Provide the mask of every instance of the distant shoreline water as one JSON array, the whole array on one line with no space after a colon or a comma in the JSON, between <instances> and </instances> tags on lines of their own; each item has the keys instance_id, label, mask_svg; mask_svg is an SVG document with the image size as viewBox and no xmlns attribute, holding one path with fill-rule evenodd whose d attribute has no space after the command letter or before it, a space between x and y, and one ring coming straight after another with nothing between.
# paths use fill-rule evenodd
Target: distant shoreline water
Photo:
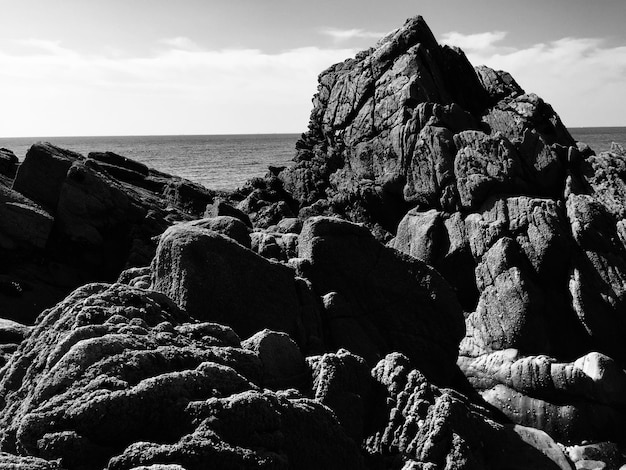
<instances>
[{"instance_id":1,"label":"distant shoreline water","mask_svg":"<svg viewBox=\"0 0 626 470\"><path fill-rule=\"evenodd\" d=\"M290 166L295 155L295 145L301 134L236 134L232 135L135 136L50 137L0 138L0 146L10 149L22 160L32 144L39 141L46 141L63 148L69 149L85 155L95 151L110 151L141 162L157 170L192 180L211 189L234 190L250 179L266 174L269 166ZM626 146L626 127L573 127L568 129L576 140L587 144L597 152L609 150L613 141Z\"/></svg>"},{"instance_id":2,"label":"distant shoreline water","mask_svg":"<svg viewBox=\"0 0 626 470\"><path fill-rule=\"evenodd\" d=\"M13 138L0 138L0 146L10 149L22 160L32 144L38 141L44 141L86 155L90 152L101 151L110 151L141 162L157 170L192 180L211 189L233 190L242 185L251 178L266 175L269 166L290 166L295 153L295 145L301 134L240 134L233 135L138 136L51 137Z\"/></svg>"}]
</instances>

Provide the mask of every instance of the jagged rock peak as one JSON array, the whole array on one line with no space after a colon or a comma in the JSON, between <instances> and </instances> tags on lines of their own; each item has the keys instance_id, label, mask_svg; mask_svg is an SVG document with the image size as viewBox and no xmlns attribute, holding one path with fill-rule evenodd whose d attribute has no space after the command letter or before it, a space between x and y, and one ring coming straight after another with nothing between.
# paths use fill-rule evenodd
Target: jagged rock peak
<instances>
[{"instance_id":1,"label":"jagged rock peak","mask_svg":"<svg viewBox=\"0 0 626 470\"><path fill-rule=\"evenodd\" d=\"M309 128L297 144L296 164L277 175L285 189L299 205L299 216L336 214L354 221L363 222L385 237L385 231L394 233L401 218L411 208L417 206L422 210L469 211L478 207L491 195L508 191L541 196L561 195L565 177L563 162L567 159L567 147L574 146L574 141L552 108L536 95L525 93L510 74L483 66L474 68L460 49L439 44L423 18L416 16L378 42L376 46L328 69L319 76L318 93L314 96Z\"/></svg>"}]
</instances>

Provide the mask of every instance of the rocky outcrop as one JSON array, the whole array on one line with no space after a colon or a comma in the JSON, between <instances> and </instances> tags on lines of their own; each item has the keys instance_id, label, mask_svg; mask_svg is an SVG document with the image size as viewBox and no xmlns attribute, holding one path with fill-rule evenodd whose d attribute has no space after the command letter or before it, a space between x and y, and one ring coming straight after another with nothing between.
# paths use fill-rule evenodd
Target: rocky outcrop
<instances>
[{"instance_id":1,"label":"rocky outcrop","mask_svg":"<svg viewBox=\"0 0 626 470\"><path fill-rule=\"evenodd\" d=\"M372 370L372 376L388 397L386 413L382 417L383 425L365 439L366 450L395 468L394 461L400 460L406 462L405 468L502 468L571 469L570 465L563 452L546 433L517 426L499 424L491 418L487 410L471 403L463 396L450 389L441 389L430 384L418 370L412 369L410 362L404 355L390 354Z\"/></svg>"},{"instance_id":2,"label":"rocky outcrop","mask_svg":"<svg viewBox=\"0 0 626 470\"><path fill-rule=\"evenodd\" d=\"M8 180L12 180L15 176L17 169L19 165L19 161L15 154L11 150L4 148L0 148L0 175Z\"/></svg>"},{"instance_id":3,"label":"rocky outcrop","mask_svg":"<svg viewBox=\"0 0 626 470\"><path fill-rule=\"evenodd\" d=\"M558 193L565 177L563 161L566 157L563 147L574 145L574 141L550 106L533 94L525 94L508 73L494 71L484 66L474 70L460 50L439 45L421 16L408 20L404 26L380 41L375 47L321 73L308 131L297 144L296 164L278 174L286 190L299 202L301 214L337 214L369 224L382 239L389 237L384 232L394 232L399 221L411 206L430 207L448 212L478 208L491 195L500 192L520 192L542 196Z\"/></svg>"},{"instance_id":4,"label":"rocky outcrop","mask_svg":"<svg viewBox=\"0 0 626 470\"><path fill-rule=\"evenodd\" d=\"M298 242L298 260L293 260L299 275L310 280L319 296L333 293L333 299L325 298L331 349L344 347L366 359L371 367L388 352L400 351L410 357L429 378L437 383L446 383L453 375L459 342L464 333L462 311L451 289L439 274L423 262L380 244L364 226L333 218L313 217L306 221Z\"/></svg>"},{"instance_id":5,"label":"rocky outcrop","mask_svg":"<svg viewBox=\"0 0 626 470\"><path fill-rule=\"evenodd\" d=\"M620 148L598 155L582 144L577 146L550 105L523 90L508 73L481 66L473 68L460 50L438 45L422 18L416 17L369 49L321 73L308 131L299 139L294 167L273 169L228 196L158 172L115 153L92 153L87 158L46 144L33 145L9 189L14 158L0 151L0 248L4 263L0 283L1 307L9 318L21 303L38 313L64 290L94 279L118 279L119 284L88 284L40 315L33 327L2 319L0 329L0 467L24 468L193 470L207 468L524 469L618 468L624 463L626 407L626 319L626 161Z\"/></svg>"},{"instance_id":6,"label":"rocky outcrop","mask_svg":"<svg viewBox=\"0 0 626 470\"><path fill-rule=\"evenodd\" d=\"M0 449L23 457L10 457L14 462L40 462L27 455L59 462L63 469L92 468L128 469L143 465L175 463L189 469L204 468L208 462L220 468L362 468L362 458L355 443L349 439L328 408L297 393L262 391L261 387L295 371L296 362L283 355L289 350L292 357L297 346L279 335L261 333L247 341L245 350L237 335L229 328L212 323L199 323L163 295L121 285L92 284L78 290L60 304L43 314L37 325L0 373ZM300 357L298 371L306 373L305 361ZM282 356L284 368L276 364L274 355Z\"/></svg>"},{"instance_id":7,"label":"rocky outcrop","mask_svg":"<svg viewBox=\"0 0 626 470\"><path fill-rule=\"evenodd\" d=\"M93 280L113 281L123 268L149 265L157 246L153 239L175 221L189 220L203 213L207 203L212 201L214 193L204 188L197 188L190 182L154 171L142 164L110 152L89 154L89 158L45 143L34 144L20 165L11 188L0 184L0 247L4 258L3 275L19 288L10 295L0 292L0 307L4 316L29 323L45 308L55 304L76 287Z\"/></svg>"},{"instance_id":8,"label":"rocky outcrop","mask_svg":"<svg viewBox=\"0 0 626 470\"><path fill-rule=\"evenodd\" d=\"M163 234L152 266L152 288L169 296L196 318L230 325L240 336L247 337L265 328L287 333L305 348L309 334L304 330L302 318L303 314L294 270L282 264L265 259L223 235L196 225L185 224L172 227Z\"/></svg>"}]
</instances>

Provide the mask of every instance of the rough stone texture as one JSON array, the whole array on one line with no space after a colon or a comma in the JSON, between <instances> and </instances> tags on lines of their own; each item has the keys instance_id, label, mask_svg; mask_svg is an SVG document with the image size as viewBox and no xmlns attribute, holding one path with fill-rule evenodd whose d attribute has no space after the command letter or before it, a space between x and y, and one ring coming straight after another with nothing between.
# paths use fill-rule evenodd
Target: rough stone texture
<instances>
[{"instance_id":1,"label":"rough stone texture","mask_svg":"<svg viewBox=\"0 0 626 470\"><path fill-rule=\"evenodd\" d=\"M326 70L320 75L308 129L297 145L296 164L277 174L283 186L300 205L300 215L340 215L369 225L381 239L387 239L408 209L416 205L423 210L430 208L449 212L478 208L493 193L517 191L540 196L559 194L565 175L565 148L575 143L550 106L535 95L525 93L509 74L482 66L474 70L460 50L439 45L421 16L407 20L404 26L380 41L376 46Z\"/></svg>"},{"instance_id":2,"label":"rough stone texture","mask_svg":"<svg viewBox=\"0 0 626 470\"><path fill-rule=\"evenodd\" d=\"M309 373L304 358L297 345L287 334L264 329L242 342L242 347L255 353L259 358L263 367L263 386L275 390L293 388L303 389L310 379Z\"/></svg>"},{"instance_id":3,"label":"rough stone texture","mask_svg":"<svg viewBox=\"0 0 626 470\"><path fill-rule=\"evenodd\" d=\"M446 382L453 373L459 342L464 333L463 319L460 307L451 289L438 273L421 261L402 254L377 242L365 227L334 218L314 217L306 221L298 243L300 263L299 274L311 281L315 290L322 296L333 291L341 295L353 313L354 325L360 330L361 340L342 345L341 337L335 336L336 344L332 344L332 348L350 347L351 352L363 356L372 365L389 351L400 351L409 356L434 382Z\"/></svg>"},{"instance_id":4,"label":"rough stone texture","mask_svg":"<svg viewBox=\"0 0 626 470\"><path fill-rule=\"evenodd\" d=\"M0 148L0 174L10 180L12 180L15 176L19 165L19 161L17 157L11 150L4 148Z\"/></svg>"},{"instance_id":5,"label":"rough stone texture","mask_svg":"<svg viewBox=\"0 0 626 470\"><path fill-rule=\"evenodd\" d=\"M261 231L255 231L251 233L251 247L253 251L266 258L281 261L286 261L297 256L297 250L298 236L293 233L276 233Z\"/></svg>"},{"instance_id":6,"label":"rough stone texture","mask_svg":"<svg viewBox=\"0 0 626 470\"><path fill-rule=\"evenodd\" d=\"M195 321L162 294L121 285L91 284L76 291L62 303L42 315L34 329L0 374L0 449L24 456L35 456L58 462L65 469L104 468L117 469L156 464L176 463L187 469L206 468L208 463L219 468L362 468L361 457L355 443L350 440L326 407L295 392L259 392L266 369L262 361L268 359L267 351L260 347L259 354L242 348L238 337L229 327Z\"/></svg>"},{"instance_id":7,"label":"rough stone texture","mask_svg":"<svg viewBox=\"0 0 626 470\"><path fill-rule=\"evenodd\" d=\"M199 219L187 223L188 225L198 227L216 232L226 236L247 248L251 247L250 229L240 219L229 216L215 216L217 217Z\"/></svg>"},{"instance_id":8,"label":"rough stone texture","mask_svg":"<svg viewBox=\"0 0 626 470\"><path fill-rule=\"evenodd\" d=\"M332 409L336 415L339 422L344 428L349 436L353 438L355 442L361 442L364 436L365 428L365 423L372 411L369 407L372 390L369 368L363 359L345 350L340 350L336 353L329 353L319 356L308 357L307 361L313 375L313 398Z\"/></svg>"},{"instance_id":9,"label":"rough stone texture","mask_svg":"<svg viewBox=\"0 0 626 470\"><path fill-rule=\"evenodd\" d=\"M543 429L560 442L580 442L584 440L613 439L621 434L625 415L623 409L626 401L622 393L626 384L626 374L613 360L599 353L590 353L570 363L563 363L547 356L523 356L514 348L480 356L476 359L460 358L460 365L474 387L481 390L486 401L500 409L513 421L524 425Z\"/></svg>"},{"instance_id":10,"label":"rough stone texture","mask_svg":"<svg viewBox=\"0 0 626 470\"><path fill-rule=\"evenodd\" d=\"M60 470L59 464L34 457L30 457L18 456L3 452L0 452L0 467L4 470Z\"/></svg>"},{"instance_id":11,"label":"rough stone texture","mask_svg":"<svg viewBox=\"0 0 626 470\"><path fill-rule=\"evenodd\" d=\"M252 224L248 215L229 204L224 200L220 198L216 198L213 203L207 205L204 214L204 218L211 218L221 216L227 216L234 217L240 220L249 227L252 228Z\"/></svg>"},{"instance_id":12,"label":"rough stone texture","mask_svg":"<svg viewBox=\"0 0 626 470\"><path fill-rule=\"evenodd\" d=\"M3 367L17 349L19 345L30 332L31 327L9 320L0 318L0 368Z\"/></svg>"},{"instance_id":13,"label":"rough stone texture","mask_svg":"<svg viewBox=\"0 0 626 470\"><path fill-rule=\"evenodd\" d=\"M231 326L243 338L265 328L287 333L301 345L306 346L306 333L303 329L301 307L296 286L295 273L289 267L270 261L243 247L239 244L217 233L192 225L180 225L169 228L162 236L152 267L152 288L169 296L196 318L218 322Z\"/></svg>"},{"instance_id":14,"label":"rough stone texture","mask_svg":"<svg viewBox=\"0 0 626 470\"><path fill-rule=\"evenodd\" d=\"M45 247L53 227L54 219L48 212L38 205L15 191L0 185L0 247L6 249L14 249L20 247L31 249L41 249Z\"/></svg>"},{"instance_id":15,"label":"rough stone texture","mask_svg":"<svg viewBox=\"0 0 626 470\"><path fill-rule=\"evenodd\" d=\"M20 288L14 295L0 295L0 309L4 316L30 323L43 309L55 304L77 287L91 281L113 281L123 268L149 265L157 247L154 238L174 222L188 220L204 211L210 193L205 190L196 199L193 192L177 199L170 190L172 185L186 186L182 179L154 171L142 164L113 153L91 153L89 158L45 143L38 143L31 147L17 173L12 190L0 183L0 251L4 260L3 275ZM202 209L189 215L190 208L202 204Z\"/></svg>"},{"instance_id":16,"label":"rough stone texture","mask_svg":"<svg viewBox=\"0 0 626 470\"><path fill-rule=\"evenodd\" d=\"M386 415L382 416L383 426L366 438L366 450L373 455L382 455L389 466L400 467L394 460L399 458L410 463L409 468L480 468L487 469L506 468L517 469L534 468L567 470L571 468L563 452L548 435L539 431L529 431L524 428L501 425L491 419L487 410L471 403L463 396L452 390L438 388L429 383L419 371L414 369L406 356L395 353L382 359L372 371L372 375L388 396Z\"/></svg>"}]
</instances>

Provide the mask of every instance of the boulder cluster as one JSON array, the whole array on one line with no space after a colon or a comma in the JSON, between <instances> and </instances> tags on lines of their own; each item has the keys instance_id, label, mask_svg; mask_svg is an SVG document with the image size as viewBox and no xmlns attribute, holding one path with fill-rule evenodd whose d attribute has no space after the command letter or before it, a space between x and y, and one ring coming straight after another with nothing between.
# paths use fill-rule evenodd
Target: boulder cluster
<instances>
[{"instance_id":1,"label":"boulder cluster","mask_svg":"<svg viewBox=\"0 0 626 470\"><path fill-rule=\"evenodd\" d=\"M208 468L321 469L618 469L626 463L626 157L620 150L599 154L573 139L551 107L537 96L525 93L508 73L470 65L461 50L439 45L421 17L415 17L372 48L321 73L308 130L298 142L293 166L271 170L233 193L217 193L112 153L77 154L44 143L34 144L21 164L9 150L0 149L0 318L0 469L198 470Z\"/></svg>"}]
</instances>

